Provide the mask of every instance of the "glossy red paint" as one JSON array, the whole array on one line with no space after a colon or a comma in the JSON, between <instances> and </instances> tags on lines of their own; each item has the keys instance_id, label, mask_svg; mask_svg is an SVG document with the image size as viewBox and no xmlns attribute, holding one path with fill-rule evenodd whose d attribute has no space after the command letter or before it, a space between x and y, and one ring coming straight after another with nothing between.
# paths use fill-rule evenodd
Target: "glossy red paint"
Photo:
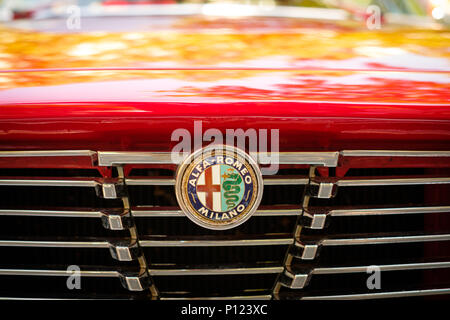
<instances>
[{"instance_id":1,"label":"glossy red paint","mask_svg":"<svg viewBox=\"0 0 450 320\"><path fill-rule=\"evenodd\" d=\"M370 32L363 26L347 22L323 22L273 18L248 20L187 17L159 21L154 32L147 29L134 32L59 34L1 29L0 46L5 53L0 60L8 68L0 71L0 150L77 149L106 150L170 151L175 142L170 140L174 129L185 128L192 132L194 120L202 120L203 129L216 128L223 132L227 129L280 129L280 149L286 151L314 150L373 149L450 150L450 103L448 49L449 31L393 28ZM160 25L167 26L166 33L161 32ZM22 43L19 51L13 43Z\"/></svg>"},{"instance_id":2,"label":"glossy red paint","mask_svg":"<svg viewBox=\"0 0 450 320\"><path fill-rule=\"evenodd\" d=\"M406 104L303 101L286 101L242 100L225 102L220 99L216 102L200 97L178 98L173 101L124 102L96 101L79 103L72 100L84 100L90 92L85 92L84 97L76 98L83 92L70 91L57 93L61 96L65 95L67 102L53 102L45 96L33 98L34 102L16 103L5 103L0 114L0 145L2 150L63 149L120 150L141 150L170 151L174 144L171 140L171 134L175 129L186 128L192 132L194 120L202 120L203 129L216 128L223 132L227 129L280 129L280 150L331 150L354 149L388 149L445 150L450 148L450 108L444 104ZM112 85L106 92L121 89ZM27 101L27 96L21 95Z\"/></svg>"}]
</instances>

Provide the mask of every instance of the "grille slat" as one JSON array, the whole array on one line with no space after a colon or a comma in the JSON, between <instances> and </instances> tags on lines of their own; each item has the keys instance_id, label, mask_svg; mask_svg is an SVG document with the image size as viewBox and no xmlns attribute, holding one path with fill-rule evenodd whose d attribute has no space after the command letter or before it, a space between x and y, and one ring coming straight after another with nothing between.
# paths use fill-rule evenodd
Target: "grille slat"
<instances>
[{"instance_id":1,"label":"grille slat","mask_svg":"<svg viewBox=\"0 0 450 320\"><path fill-rule=\"evenodd\" d=\"M137 186L156 185L167 186L171 186L175 185L175 179L170 177L153 177L149 178L137 177L130 177L125 179L125 183L129 185ZM264 185L306 185L309 181L308 177L283 176L273 177L269 176L264 179Z\"/></svg>"},{"instance_id":2,"label":"grille slat","mask_svg":"<svg viewBox=\"0 0 450 320\"><path fill-rule=\"evenodd\" d=\"M197 238L199 239L172 239L165 237L142 237L140 243L141 247L213 247L238 246L275 246L292 244L294 240L286 234L284 237L276 237L262 236L258 238L234 239L221 239L213 238L208 240L203 236Z\"/></svg>"},{"instance_id":3,"label":"grille slat","mask_svg":"<svg viewBox=\"0 0 450 320\"><path fill-rule=\"evenodd\" d=\"M167 293L165 292L163 293L168 296L162 297L161 296L161 300L269 300L273 299L271 294L259 295L247 295L225 296L213 297L209 296L197 297L193 297L185 296L184 293L181 297L177 297L172 293Z\"/></svg>"},{"instance_id":4,"label":"grille slat","mask_svg":"<svg viewBox=\"0 0 450 320\"><path fill-rule=\"evenodd\" d=\"M337 238L327 238L316 240L317 243L323 246L340 246L365 245L390 244L397 243L411 243L418 242L441 241L450 241L450 234L418 234L414 235L394 234L387 234L378 236L356 235L348 236L342 235L342 237ZM310 238L307 238L302 240L306 242L315 241Z\"/></svg>"},{"instance_id":5,"label":"grille slat","mask_svg":"<svg viewBox=\"0 0 450 320\"><path fill-rule=\"evenodd\" d=\"M406 291L378 292L372 293L354 294L340 295L336 295L324 296L326 295L318 296L308 296L300 298L302 300L312 300L316 301L331 300L356 300L379 299L398 298L419 297L430 296L443 295L450 294L450 288L445 288L443 289L414 290Z\"/></svg>"},{"instance_id":6,"label":"grille slat","mask_svg":"<svg viewBox=\"0 0 450 320\"><path fill-rule=\"evenodd\" d=\"M409 270L432 269L446 268L450 268L450 262L430 262L426 263L418 263L402 264L380 265L376 266L382 271L390 271ZM338 267L320 268L316 268L312 270L312 274L329 274L350 273L361 272L366 273L366 272L370 266L353 266L349 267Z\"/></svg>"},{"instance_id":7,"label":"grille slat","mask_svg":"<svg viewBox=\"0 0 450 320\"><path fill-rule=\"evenodd\" d=\"M349 216L357 216L380 215L390 215L413 214L436 213L450 213L450 206L432 206L428 207L413 207L391 208L360 208L334 209L329 212L330 216L338 217Z\"/></svg>"},{"instance_id":8,"label":"grille slat","mask_svg":"<svg viewBox=\"0 0 450 320\"><path fill-rule=\"evenodd\" d=\"M175 179L170 177L157 177L145 178L135 177L125 178L125 183L128 185L139 186L156 185L167 186L171 186L175 185Z\"/></svg>"},{"instance_id":9,"label":"grille slat","mask_svg":"<svg viewBox=\"0 0 450 320\"><path fill-rule=\"evenodd\" d=\"M284 268L283 266L278 266L266 267L262 266L254 267L247 265L239 267L234 267L226 266L228 267L221 266L209 267L187 266L183 268L157 269L149 269L150 275L155 276L182 276L205 275L233 275L256 274L278 274L282 272Z\"/></svg>"},{"instance_id":10,"label":"grille slat","mask_svg":"<svg viewBox=\"0 0 450 320\"><path fill-rule=\"evenodd\" d=\"M102 218L102 212L93 210L71 210L67 209L67 210L62 209L58 210L22 210L4 209L0 209L0 216L20 216L43 217L56 217L60 218L64 217L73 218Z\"/></svg>"},{"instance_id":11,"label":"grille slat","mask_svg":"<svg viewBox=\"0 0 450 320\"><path fill-rule=\"evenodd\" d=\"M340 187L355 186L382 186L393 185L397 186L410 185L415 185L438 184L450 184L450 178L446 177L428 177L398 178L384 178L380 179L376 178L375 179L363 178L356 179L352 178L339 180L335 183Z\"/></svg>"},{"instance_id":12,"label":"grille slat","mask_svg":"<svg viewBox=\"0 0 450 320\"><path fill-rule=\"evenodd\" d=\"M187 218L184 214L179 208L175 207L136 207L132 208L133 217L154 218L167 218L172 217L183 218ZM278 206L266 207L262 206L255 212L254 216L300 216L302 212L301 208L296 207ZM1 209L0 214L1 216Z\"/></svg>"},{"instance_id":13,"label":"grille slat","mask_svg":"<svg viewBox=\"0 0 450 320\"><path fill-rule=\"evenodd\" d=\"M65 187L95 187L101 184L97 181L89 178L70 178L64 177L60 178L38 177L33 177L33 179L27 178L14 177L14 179L5 179L5 177L0 177L0 186L38 186L42 187L46 186Z\"/></svg>"},{"instance_id":14,"label":"grille slat","mask_svg":"<svg viewBox=\"0 0 450 320\"><path fill-rule=\"evenodd\" d=\"M11 269L0 269L0 275L25 276L59 276L66 277L71 274L65 269ZM107 277L118 278L120 274L118 271L110 270L102 270L101 266L96 268L90 265L88 269L82 266L81 267L79 273L80 277Z\"/></svg>"},{"instance_id":15,"label":"grille slat","mask_svg":"<svg viewBox=\"0 0 450 320\"><path fill-rule=\"evenodd\" d=\"M35 247L66 248L109 248L111 244L107 241L93 239L91 240L37 240L0 240L0 247Z\"/></svg>"}]
</instances>

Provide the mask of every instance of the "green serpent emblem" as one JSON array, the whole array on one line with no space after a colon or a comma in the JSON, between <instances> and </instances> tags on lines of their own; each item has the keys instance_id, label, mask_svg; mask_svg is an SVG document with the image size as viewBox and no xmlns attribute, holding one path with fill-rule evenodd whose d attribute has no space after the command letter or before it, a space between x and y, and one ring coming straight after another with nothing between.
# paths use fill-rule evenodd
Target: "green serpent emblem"
<instances>
[{"instance_id":1,"label":"green serpent emblem","mask_svg":"<svg viewBox=\"0 0 450 320\"><path fill-rule=\"evenodd\" d=\"M238 193L239 195L241 189L240 186L242 180L241 176L237 173L228 173L227 176L226 180L223 182L222 187L224 191L225 189L224 195L228 209L229 210L233 208L237 205L236 201L240 200L239 199ZM232 172L235 170L229 169L228 172Z\"/></svg>"}]
</instances>

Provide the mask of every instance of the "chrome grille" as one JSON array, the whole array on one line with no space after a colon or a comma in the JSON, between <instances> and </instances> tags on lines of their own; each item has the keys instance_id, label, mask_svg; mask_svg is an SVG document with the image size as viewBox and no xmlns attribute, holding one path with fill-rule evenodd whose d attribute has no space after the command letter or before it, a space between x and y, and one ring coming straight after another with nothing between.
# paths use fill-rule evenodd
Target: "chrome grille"
<instances>
[{"instance_id":1,"label":"chrome grille","mask_svg":"<svg viewBox=\"0 0 450 320\"><path fill-rule=\"evenodd\" d=\"M39 168L10 168L3 161L0 171L0 218L2 222L0 249L4 262L0 265L1 296L18 299L25 293L32 297L167 299L192 298L329 299L355 299L450 294L450 282L433 279L427 272L438 269L448 280L450 228L448 224L450 205L447 195L450 182L450 152L385 151L302 152L280 153L281 170L278 175L264 177L265 192L261 206L249 221L235 229L217 232L201 228L189 222L177 206L173 190L175 163L171 163L170 153L66 151L46 152L24 152L0 152L0 159L39 159ZM379 265L389 286L373 291L364 290L368 265ZM83 280L82 291L68 291L65 285L67 265L80 265ZM364 158L377 159L376 166L367 167L363 165ZM33 281L35 288L53 288L49 293L44 290L24 291ZM442 222L440 231L426 226L437 219ZM61 162L51 168L55 158ZM80 170L80 158L85 168Z\"/></svg>"},{"instance_id":2,"label":"chrome grille","mask_svg":"<svg viewBox=\"0 0 450 320\"><path fill-rule=\"evenodd\" d=\"M279 280L275 296L281 299L321 300L342 299L370 299L450 294L449 286L450 230L449 218L450 208L448 179L450 173L448 169L432 169L434 165L442 165L449 162L443 158L427 164L415 163L411 159L402 159L408 167L396 168L394 154L389 154L392 165L364 168L357 167L337 168L321 174L317 170L311 173L311 187L303 202L302 228L286 260L286 270ZM369 289L366 284L372 265L381 271L381 289ZM441 221L441 228L427 228L428 221ZM429 280L430 274L439 274L435 282ZM377 153L367 152L363 156L372 156ZM322 194L320 188L326 188ZM344 156L339 163L344 163ZM430 192L436 196L430 197Z\"/></svg>"}]
</instances>

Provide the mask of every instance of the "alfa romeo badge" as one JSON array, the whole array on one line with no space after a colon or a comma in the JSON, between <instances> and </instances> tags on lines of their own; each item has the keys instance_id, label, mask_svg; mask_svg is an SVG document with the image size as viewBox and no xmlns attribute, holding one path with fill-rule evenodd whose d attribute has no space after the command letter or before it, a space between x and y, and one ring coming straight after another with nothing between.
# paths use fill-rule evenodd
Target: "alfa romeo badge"
<instances>
[{"instance_id":1,"label":"alfa romeo badge","mask_svg":"<svg viewBox=\"0 0 450 320\"><path fill-rule=\"evenodd\" d=\"M181 163L177 171L176 184L176 194L179 205L188 218L198 225L209 229L220 230L231 229L243 223L251 217L258 207L261 200L263 189L263 179L258 165L252 157L240 149L227 146L214 146L201 149L192 154Z\"/></svg>"}]
</instances>

